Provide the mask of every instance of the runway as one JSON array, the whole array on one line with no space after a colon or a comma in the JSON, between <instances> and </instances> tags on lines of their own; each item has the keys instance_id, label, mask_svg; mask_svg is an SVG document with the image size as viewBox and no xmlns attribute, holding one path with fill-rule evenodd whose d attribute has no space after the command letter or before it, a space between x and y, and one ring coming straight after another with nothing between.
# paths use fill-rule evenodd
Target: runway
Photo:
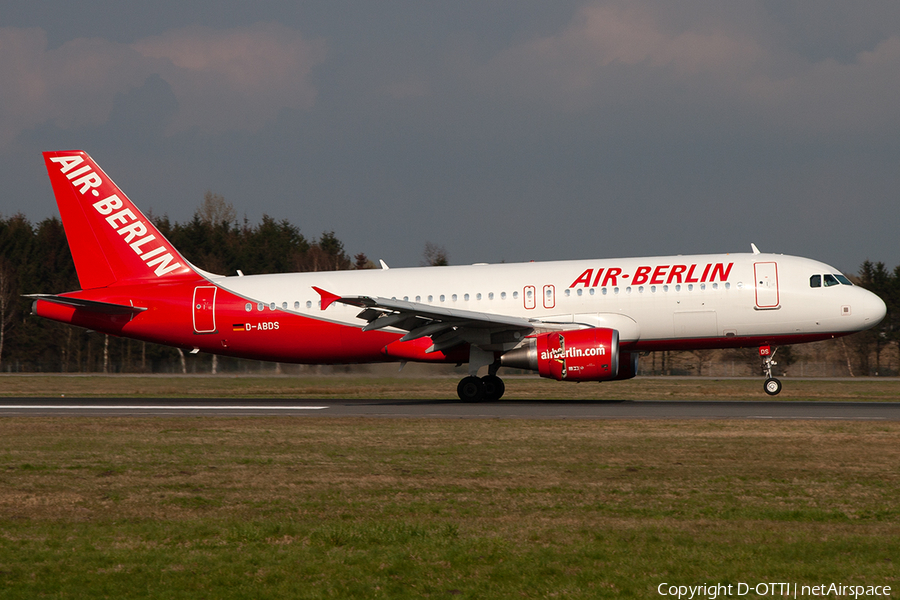
<instances>
[{"instance_id":1,"label":"runway","mask_svg":"<svg viewBox=\"0 0 900 600\"><path fill-rule=\"evenodd\" d=\"M7 398L0 400L0 416L88 416L92 417L201 416L286 416L311 418L326 417L431 418L535 419L784 419L807 420L873 420L900 421L900 403L838 402L793 402L761 401L757 402L601 401L516 401L484 403L465 403L447 400L327 400L303 401L211 399L166 399L80 398Z\"/></svg>"}]
</instances>

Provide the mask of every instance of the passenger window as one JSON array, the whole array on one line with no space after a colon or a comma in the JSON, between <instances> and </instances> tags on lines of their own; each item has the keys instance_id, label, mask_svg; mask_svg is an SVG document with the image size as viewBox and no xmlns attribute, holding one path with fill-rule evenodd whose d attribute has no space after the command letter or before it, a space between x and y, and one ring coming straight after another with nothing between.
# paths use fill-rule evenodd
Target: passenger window
<instances>
[{"instance_id":1,"label":"passenger window","mask_svg":"<svg viewBox=\"0 0 900 600\"><path fill-rule=\"evenodd\" d=\"M810 276L810 287L812 288L816 288L821 287L821 275L816 275Z\"/></svg>"},{"instance_id":2,"label":"passenger window","mask_svg":"<svg viewBox=\"0 0 900 600\"><path fill-rule=\"evenodd\" d=\"M839 281L831 274L824 274L824 283L825 287L829 287L839 285Z\"/></svg>"}]
</instances>

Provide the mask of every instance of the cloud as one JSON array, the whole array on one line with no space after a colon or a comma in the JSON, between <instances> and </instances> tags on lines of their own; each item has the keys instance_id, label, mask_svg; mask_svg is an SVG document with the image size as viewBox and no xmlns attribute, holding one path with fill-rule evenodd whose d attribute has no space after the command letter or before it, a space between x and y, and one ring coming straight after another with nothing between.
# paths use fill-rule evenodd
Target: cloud
<instances>
[{"instance_id":1,"label":"cloud","mask_svg":"<svg viewBox=\"0 0 900 600\"><path fill-rule=\"evenodd\" d=\"M420 80L410 80L382 86L381 91L386 95L391 98L399 100L410 98L423 98L429 96L431 92L427 83Z\"/></svg>"},{"instance_id":2,"label":"cloud","mask_svg":"<svg viewBox=\"0 0 900 600\"><path fill-rule=\"evenodd\" d=\"M834 59L827 59L808 64L784 77L758 77L741 86L746 96L762 107L771 109L779 126L810 132L833 131L857 135L885 133L895 135L900 126L896 100L900 95L900 37L894 36L880 42L873 50L858 53L851 63L843 63Z\"/></svg>"},{"instance_id":3,"label":"cloud","mask_svg":"<svg viewBox=\"0 0 900 600\"><path fill-rule=\"evenodd\" d=\"M538 104L562 111L581 112L601 107L640 105L660 112L674 106L727 112L726 119L738 115L779 128L789 127L809 133L858 130L873 131L900 129L900 117L895 100L900 92L900 37L886 37L869 49L844 57L806 57L794 50L789 35L768 15L755 15L748 25L746 13L726 7L706 15L683 10L674 15L666 4L618 3L591 3L581 8L563 30L510 46L472 70L471 78L479 89L498 100Z\"/></svg>"},{"instance_id":4,"label":"cloud","mask_svg":"<svg viewBox=\"0 0 900 600\"><path fill-rule=\"evenodd\" d=\"M38 28L0 28L0 148L8 146L20 132L48 122L67 130L106 123L117 97L141 86L150 76L158 75L172 88L179 106L167 128L169 133L191 129L209 133L233 130L255 130L274 118L283 108L308 109L315 103L316 89L310 78L313 68L324 61L325 47L323 40L306 40L297 32L277 24L261 24L223 31L206 28L178 29L128 45L97 38L72 40L56 48L49 48L46 32Z\"/></svg>"},{"instance_id":5,"label":"cloud","mask_svg":"<svg viewBox=\"0 0 900 600\"><path fill-rule=\"evenodd\" d=\"M276 24L260 24L245 28L220 31L207 28L194 28L177 30L136 42L132 47L144 57L153 61L156 70L170 85L179 101L180 109L171 127L172 131L196 128L204 131L239 130L256 130L273 119L282 108L307 109L314 105L317 90L310 80L311 70L325 59L325 47L323 41L305 41L298 32Z\"/></svg>"},{"instance_id":6,"label":"cloud","mask_svg":"<svg viewBox=\"0 0 900 600\"><path fill-rule=\"evenodd\" d=\"M767 57L767 51L753 38L741 32L711 27L704 22L682 31L666 29L659 16L645 6L630 3L621 6L594 4L582 8L567 28L555 35L538 38L504 50L489 61L477 75L484 84L503 86L517 94L564 108L577 110L600 103L621 99L623 95L643 93L660 84L714 77L730 80L752 73Z\"/></svg>"},{"instance_id":7,"label":"cloud","mask_svg":"<svg viewBox=\"0 0 900 600\"><path fill-rule=\"evenodd\" d=\"M112 108L116 94L140 84L149 73L141 64L140 57L126 46L98 39L81 39L70 41L55 49L49 49L45 32L40 29L23 29L1 28L0 35L0 80L3 84L0 88L0 148L8 145L19 132L48 121L66 129L94 125L104 122Z\"/></svg>"}]
</instances>

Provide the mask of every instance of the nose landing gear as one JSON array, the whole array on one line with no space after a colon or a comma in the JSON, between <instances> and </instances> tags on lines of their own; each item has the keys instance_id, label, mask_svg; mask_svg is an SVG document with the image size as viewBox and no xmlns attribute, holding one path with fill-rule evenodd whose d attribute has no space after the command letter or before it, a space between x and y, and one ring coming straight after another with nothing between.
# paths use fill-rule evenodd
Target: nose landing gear
<instances>
[{"instance_id":1,"label":"nose landing gear","mask_svg":"<svg viewBox=\"0 0 900 600\"><path fill-rule=\"evenodd\" d=\"M772 372L772 367L778 364L773 359L777 348L773 349L769 346L763 346L759 348L759 353L763 360L763 368L766 375L766 379L764 383L764 390L767 395L774 396L780 393L782 389L782 384L778 379L773 377Z\"/></svg>"}]
</instances>

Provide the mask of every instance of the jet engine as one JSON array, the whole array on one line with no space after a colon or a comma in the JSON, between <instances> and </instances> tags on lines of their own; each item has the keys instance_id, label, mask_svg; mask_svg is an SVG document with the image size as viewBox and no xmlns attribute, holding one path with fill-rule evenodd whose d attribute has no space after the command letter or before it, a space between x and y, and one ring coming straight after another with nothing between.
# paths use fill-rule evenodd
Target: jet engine
<instances>
[{"instance_id":1,"label":"jet engine","mask_svg":"<svg viewBox=\"0 0 900 600\"><path fill-rule=\"evenodd\" d=\"M585 329L547 333L528 338L518 347L502 355L500 365L509 367L535 370L543 377L569 381L602 381L635 377L637 369L637 354L624 353L620 356L618 331L607 328L591 328ZM624 368L620 369L620 362L624 359Z\"/></svg>"},{"instance_id":2,"label":"jet engine","mask_svg":"<svg viewBox=\"0 0 900 600\"><path fill-rule=\"evenodd\" d=\"M639 353L635 352L621 352L619 356L619 366L618 375L613 379L618 380L625 380L633 378L637 375L639 363Z\"/></svg>"}]
</instances>

